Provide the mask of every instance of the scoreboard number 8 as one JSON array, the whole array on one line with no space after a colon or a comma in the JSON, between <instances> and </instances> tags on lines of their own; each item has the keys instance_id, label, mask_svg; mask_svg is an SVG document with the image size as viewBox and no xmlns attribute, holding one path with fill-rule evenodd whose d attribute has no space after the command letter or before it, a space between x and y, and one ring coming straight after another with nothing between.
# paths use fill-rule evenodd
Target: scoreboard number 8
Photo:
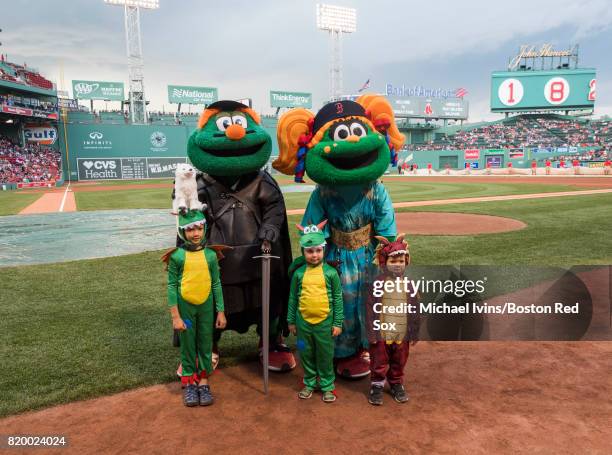
<instances>
[{"instance_id":1,"label":"scoreboard number 8","mask_svg":"<svg viewBox=\"0 0 612 455\"><path fill-rule=\"evenodd\" d=\"M509 79L505 79L500 85L498 89L498 98L500 102L507 106L513 106L517 104L522 100L524 92L523 85L518 79L511 78Z\"/></svg>"},{"instance_id":2,"label":"scoreboard number 8","mask_svg":"<svg viewBox=\"0 0 612 455\"><path fill-rule=\"evenodd\" d=\"M544 91L544 96L546 100L549 104L558 105L564 103L567 99L569 95L570 91L570 86L566 79L559 77L553 77L545 84Z\"/></svg>"}]
</instances>

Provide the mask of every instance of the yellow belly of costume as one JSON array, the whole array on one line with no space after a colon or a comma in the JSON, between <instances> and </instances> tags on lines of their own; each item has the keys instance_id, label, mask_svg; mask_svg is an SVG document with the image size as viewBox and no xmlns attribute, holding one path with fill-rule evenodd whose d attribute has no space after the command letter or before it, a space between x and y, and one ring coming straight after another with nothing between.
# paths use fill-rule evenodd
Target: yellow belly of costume
<instances>
[{"instance_id":1,"label":"yellow belly of costume","mask_svg":"<svg viewBox=\"0 0 612 455\"><path fill-rule=\"evenodd\" d=\"M326 319L330 311L330 307L322 265L315 267L307 267L303 277L299 303L299 310L301 315L305 321L311 324L316 324Z\"/></svg>"},{"instance_id":2,"label":"yellow belly of costume","mask_svg":"<svg viewBox=\"0 0 612 455\"><path fill-rule=\"evenodd\" d=\"M211 281L208 264L205 257L204 251L187 251L185 254L185 260L181 283L181 297L186 301L192 304L198 305L204 303L209 297L211 289Z\"/></svg>"}]
</instances>

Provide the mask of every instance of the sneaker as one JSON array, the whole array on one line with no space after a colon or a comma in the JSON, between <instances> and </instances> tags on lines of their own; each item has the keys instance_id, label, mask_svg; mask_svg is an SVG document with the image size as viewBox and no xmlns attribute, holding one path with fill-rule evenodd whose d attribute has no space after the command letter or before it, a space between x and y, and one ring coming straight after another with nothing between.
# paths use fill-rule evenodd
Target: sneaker
<instances>
[{"instance_id":1,"label":"sneaker","mask_svg":"<svg viewBox=\"0 0 612 455\"><path fill-rule=\"evenodd\" d=\"M362 358L359 354L351 357L339 359L336 368L337 374L343 377L353 379L365 377L370 373L370 364L369 359Z\"/></svg>"},{"instance_id":2,"label":"sneaker","mask_svg":"<svg viewBox=\"0 0 612 455\"><path fill-rule=\"evenodd\" d=\"M392 384L390 388L390 392L395 401L399 403L404 403L408 401L409 399L402 384Z\"/></svg>"},{"instance_id":3,"label":"sneaker","mask_svg":"<svg viewBox=\"0 0 612 455\"><path fill-rule=\"evenodd\" d=\"M322 397L322 401L326 403L330 403L335 402L337 398L334 392L332 391L328 391L324 392Z\"/></svg>"},{"instance_id":4,"label":"sneaker","mask_svg":"<svg viewBox=\"0 0 612 455\"><path fill-rule=\"evenodd\" d=\"M199 402L199 398L198 389L194 384L189 384L184 388L183 401L185 406L190 407L198 406Z\"/></svg>"},{"instance_id":5,"label":"sneaker","mask_svg":"<svg viewBox=\"0 0 612 455\"><path fill-rule=\"evenodd\" d=\"M308 387L304 387L298 394L298 397L301 399L309 399L311 398L313 394L313 390Z\"/></svg>"},{"instance_id":6,"label":"sneaker","mask_svg":"<svg viewBox=\"0 0 612 455\"><path fill-rule=\"evenodd\" d=\"M368 398L368 402L373 405L379 406L383 404L383 385L373 384L370 389L369 395Z\"/></svg>"},{"instance_id":7,"label":"sneaker","mask_svg":"<svg viewBox=\"0 0 612 455\"><path fill-rule=\"evenodd\" d=\"M199 405L202 406L208 406L214 403L214 398L211 393L209 385L202 385L198 387L199 399Z\"/></svg>"},{"instance_id":8,"label":"sneaker","mask_svg":"<svg viewBox=\"0 0 612 455\"><path fill-rule=\"evenodd\" d=\"M269 363L268 367L269 371L282 372L288 372L296 367L296 361L294 356L289 347L281 342L270 344L269 355ZM260 338L259 345L259 352L260 362L263 361L262 343Z\"/></svg>"}]
</instances>

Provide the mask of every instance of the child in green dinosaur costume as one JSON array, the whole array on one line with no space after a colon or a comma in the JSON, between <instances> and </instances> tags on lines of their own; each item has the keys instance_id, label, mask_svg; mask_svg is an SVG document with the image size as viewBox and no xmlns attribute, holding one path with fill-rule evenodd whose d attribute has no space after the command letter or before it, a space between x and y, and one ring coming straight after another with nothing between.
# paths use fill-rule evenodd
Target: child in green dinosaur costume
<instances>
[{"instance_id":1,"label":"child in green dinosaur costume","mask_svg":"<svg viewBox=\"0 0 612 455\"><path fill-rule=\"evenodd\" d=\"M207 204L206 216L208 221L207 244L223 244L233 248L221 264L221 278L227 318L227 329L244 333L255 323L261 337L262 280L260 259L253 259L264 251L281 259L271 261L270 320L270 340L269 369L273 371L287 371L295 367L295 358L282 339L282 332L286 330L286 316L289 287L288 269L292 259L284 199L278 184L263 168L272 152L272 139L263 126L260 117L249 107L235 101L226 100L213 103L202 112L197 128L188 139L188 158L200 172L196 177L199 202ZM215 330L214 351L221 336L221 330Z\"/></svg>"},{"instance_id":2,"label":"child in green dinosaur costume","mask_svg":"<svg viewBox=\"0 0 612 455\"><path fill-rule=\"evenodd\" d=\"M178 214L178 234L184 241L183 246L164 256L168 266L168 284L167 289L168 301L174 329L179 330L182 368L182 381L185 386L183 399L186 406L209 405L214 401L208 382L208 377L213 371L211 358L212 354L213 320L215 309L217 314L214 326L219 329L225 327L224 303L217 260L217 254L214 250L204 247L205 218L200 210L191 210L184 214Z\"/></svg>"},{"instance_id":3,"label":"child in green dinosaur costume","mask_svg":"<svg viewBox=\"0 0 612 455\"><path fill-rule=\"evenodd\" d=\"M302 399L311 398L313 391L317 386L323 391L323 402L332 402L336 400L334 381L335 377L333 363L334 343L333 338L341 334L343 318L342 291L337 270L323 261L325 239L322 230L325 220L318 225L298 226L301 232L300 244L306 261L293 272L290 289L287 319L290 331L298 337L297 345L300 352L300 358L304 372L304 387L297 396ZM298 257L295 262L300 262Z\"/></svg>"},{"instance_id":4,"label":"child in green dinosaur costume","mask_svg":"<svg viewBox=\"0 0 612 455\"><path fill-rule=\"evenodd\" d=\"M365 303L367 299L367 286L374 272L370 267L377 242L373 236L378 235L392 240L397 235L393 206L387 191L379 180L390 164L396 165L397 154L404 140L395 123L392 107L384 97L367 94L354 101L340 101L327 104L315 115L305 109L291 109L279 119L277 130L279 157L273 164L274 168L286 174L295 175L298 182L305 173L318 184L310 197L302 222L311 221L316 223L324 219L328 220L324 233L328 241L326 259L339 264L343 290L344 316L343 333L335 339L336 372L351 379L367 376L370 370L365 322Z\"/></svg>"}]
</instances>

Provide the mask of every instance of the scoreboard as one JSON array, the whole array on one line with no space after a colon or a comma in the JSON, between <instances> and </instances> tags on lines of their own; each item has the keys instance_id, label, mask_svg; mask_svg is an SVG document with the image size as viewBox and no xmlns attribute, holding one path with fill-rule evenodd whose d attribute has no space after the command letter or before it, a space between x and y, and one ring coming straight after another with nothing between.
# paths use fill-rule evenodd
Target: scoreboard
<instances>
[{"instance_id":1,"label":"scoreboard","mask_svg":"<svg viewBox=\"0 0 612 455\"><path fill-rule=\"evenodd\" d=\"M570 110L593 109L596 95L596 82L595 69L578 69L507 71L493 72L491 82L491 112L512 112L524 110Z\"/></svg>"}]
</instances>

